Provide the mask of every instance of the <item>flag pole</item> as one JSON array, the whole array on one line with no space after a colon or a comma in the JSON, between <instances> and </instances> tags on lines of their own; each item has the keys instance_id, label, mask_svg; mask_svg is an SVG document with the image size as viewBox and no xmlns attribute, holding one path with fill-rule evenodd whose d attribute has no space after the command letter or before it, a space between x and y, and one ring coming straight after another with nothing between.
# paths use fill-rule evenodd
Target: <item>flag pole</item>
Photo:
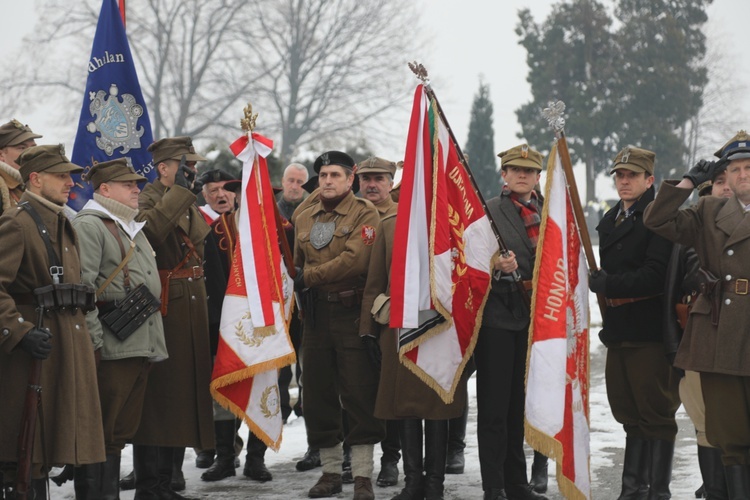
<instances>
[{"instance_id":1,"label":"flag pole","mask_svg":"<svg viewBox=\"0 0 750 500\"><path fill-rule=\"evenodd\" d=\"M545 108L542 113L555 133L559 152L569 191L573 210L583 246L585 255L590 269L599 269L597 264L583 210L573 170L566 138L564 130L565 120L563 116L565 105L563 101L549 102L549 107ZM597 292L597 300L600 310L603 316L606 309L605 297Z\"/></svg>"},{"instance_id":2,"label":"flag pole","mask_svg":"<svg viewBox=\"0 0 750 500\"><path fill-rule=\"evenodd\" d=\"M488 209L484 198L479 188L466 159L445 116L438 100L430 85L426 68L422 64L415 62L407 64L412 72L423 82L425 90L429 98L434 101L439 115L449 133L450 139L456 149L457 154L469 177L472 187L478 198L487 216L492 230L500 248L501 254L505 257L509 257L509 250L502 237L493 218ZM531 309L531 301L528 293L524 286L519 272L515 270L511 274L523 302L530 311Z\"/></svg>"},{"instance_id":3,"label":"flag pole","mask_svg":"<svg viewBox=\"0 0 750 500\"><path fill-rule=\"evenodd\" d=\"M127 25L126 24L126 0L119 0L118 4L121 16L123 22L123 26Z\"/></svg>"}]
</instances>

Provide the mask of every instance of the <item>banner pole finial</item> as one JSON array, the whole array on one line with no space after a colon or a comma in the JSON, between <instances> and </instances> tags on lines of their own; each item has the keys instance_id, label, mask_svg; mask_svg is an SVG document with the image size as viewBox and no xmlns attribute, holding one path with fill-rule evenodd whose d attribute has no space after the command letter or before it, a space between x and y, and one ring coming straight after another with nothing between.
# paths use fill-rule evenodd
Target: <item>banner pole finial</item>
<instances>
[{"instance_id":1,"label":"banner pole finial","mask_svg":"<svg viewBox=\"0 0 750 500\"><path fill-rule=\"evenodd\" d=\"M427 70L422 64L417 62L418 61L414 61L408 63L409 68L415 75L424 85L429 86L430 82Z\"/></svg>"},{"instance_id":2,"label":"banner pole finial","mask_svg":"<svg viewBox=\"0 0 750 500\"><path fill-rule=\"evenodd\" d=\"M245 132L251 132L255 129L256 125L257 113L253 114L252 104L248 103L243 110L244 118L240 120L241 129Z\"/></svg>"},{"instance_id":3,"label":"banner pole finial","mask_svg":"<svg viewBox=\"0 0 750 500\"><path fill-rule=\"evenodd\" d=\"M563 101L557 100L559 101L551 101L548 103L548 107L543 109L542 114L558 137L564 130L565 124L564 112L567 107Z\"/></svg>"}]
</instances>

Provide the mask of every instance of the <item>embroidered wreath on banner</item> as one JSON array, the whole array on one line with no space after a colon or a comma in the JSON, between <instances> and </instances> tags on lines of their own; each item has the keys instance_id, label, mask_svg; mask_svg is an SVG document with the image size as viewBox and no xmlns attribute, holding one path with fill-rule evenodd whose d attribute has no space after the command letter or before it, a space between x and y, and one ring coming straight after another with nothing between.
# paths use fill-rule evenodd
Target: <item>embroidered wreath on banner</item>
<instances>
[{"instance_id":1,"label":"embroidered wreath on banner","mask_svg":"<svg viewBox=\"0 0 750 500\"><path fill-rule=\"evenodd\" d=\"M275 329L271 328L254 328L252 336L249 336L245 330L243 323L244 320L250 320L251 316L249 311L244 314L242 318L235 326L235 335L244 345L251 347L257 347L261 345L265 338L269 337L275 333Z\"/></svg>"},{"instance_id":2,"label":"embroidered wreath on banner","mask_svg":"<svg viewBox=\"0 0 750 500\"><path fill-rule=\"evenodd\" d=\"M466 274L467 270L465 251L465 242L463 237L465 228L460 221L460 214L449 203L448 208L448 219L454 236L453 240L455 245L452 249L451 254L453 262L453 269L457 278L452 285L452 292L455 292L456 285L462 276Z\"/></svg>"},{"instance_id":3,"label":"embroidered wreath on banner","mask_svg":"<svg viewBox=\"0 0 750 500\"><path fill-rule=\"evenodd\" d=\"M279 392L278 387L274 385L275 386L270 386L265 389L261 397L260 408L265 418L269 419L277 415L280 411L279 402Z\"/></svg>"}]
</instances>

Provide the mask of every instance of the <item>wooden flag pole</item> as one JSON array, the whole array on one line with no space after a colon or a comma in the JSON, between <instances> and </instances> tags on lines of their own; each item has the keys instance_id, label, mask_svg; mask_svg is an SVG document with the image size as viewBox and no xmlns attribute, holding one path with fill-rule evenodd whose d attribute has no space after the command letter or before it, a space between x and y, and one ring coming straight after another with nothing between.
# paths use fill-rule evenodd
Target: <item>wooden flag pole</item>
<instances>
[{"instance_id":1,"label":"wooden flag pole","mask_svg":"<svg viewBox=\"0 0 750 500\"><path fill-rule=\"evenodd\" d=\"M429 98L434 101L440 118L444 124L449 133L450 139L456 149L457 154L471 181L472 187L480 202L488 218L492 230L498 243L501 254L505 257L509 256L509 250L502 237L487 207L486 203L463 153L445 116L438 100L430 85L427 72L423 65L416 62L408 63L412 72L423 82L425 90ZM519 272L516 269L511 275L522 299L529 312L531 308L531 301Z\"/></svg>"},{"instance_id":2,"label":"wooden flag pole","mask_svg":"<svg viewBox=\"0 0 750 500\"><path fill-rule=\"evenodd\" d=\"M565 175L574 213L587 261L590 269L599 269L596 260L591 241L574 175L567 142L564 131L565 120L563 116L565 104L561 101L549 103L549 107L544 109L543 114L554 131L557 142L558 150ZM597 292L597 301L603 317L606 308L605 296Z\"/></svg>"}]
</instances>

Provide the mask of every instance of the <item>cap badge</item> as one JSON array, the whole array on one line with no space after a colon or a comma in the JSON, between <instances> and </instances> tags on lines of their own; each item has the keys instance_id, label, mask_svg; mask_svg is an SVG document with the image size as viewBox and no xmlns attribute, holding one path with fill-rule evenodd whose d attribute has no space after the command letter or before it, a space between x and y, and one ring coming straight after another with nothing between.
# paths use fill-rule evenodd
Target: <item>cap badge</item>
<instances>
[{"instance_id":1,"label":"cap badge","mask_svg":"<svg viewBox=\"0 0 750 500\"><path fill-rule=\"evenodd\" d=\"M528 145L524 144L521 148L521 155L524 159L528 158L529 154L529 149Z\"/></svg>"},{"instance_id":2,"label":"cap badge","mask_svg":"<svg viewBox=\"0 0 750 500\"><path fill-rule=\"evenodd\" d=\"M330 165L330 161L328 153L323 153L325 154L321 155L321 161L322 165Z\"/></svg>"},{"instance_id":3,"label":"cap badge","mask_svg":"<svg viewBox=\"0 0 750 500\"><path fill-rule=\"evenodd\" d=\"M86 130L93 134L99 131L101 136L96 138L96 146L111 157L117 148L122 148L121 154L125 154L131 149L141 148L141 138L145 132L144 127L138 127L138 120L144 113L143 107L137 103L135 97L130 94L123 94L121 98L118 98L119 91L116 84L111 84L108 94L103 90L89 92L89 98L91 102L89 106L89 111L94 121L88 123Z\"/></svg>"},{"instance_id":4,"label":"cap badge","mask_svg":"<svg viewBox=\"0 0 750 500\"><path fill-rule=\"evenodd\" d=\"M24 131L28 127L15 119L14 119L11 121L13 126L18 129Z\"/></svg>"},{"instance_id":5,"label":"cap badge","mask_svg":"<svg viewBox=\"0 0 750 500\"><path fill-rule=\"evenodd\" d=\"M59 152L61 156L65 156L65 149L63 143L59 144Z\"/></svg>"},{"instance_id":6,"label":"cap badge","mask_svg":"<svg viewBox=\"0 0 750 500\"><path fill-rule=\"evenodd\" d=\"M631 153L629 148L625 148L623 151L623 153L620 161L622 162L620 163L628 163L630 153Z\"/></svg>"}]
</instances>

